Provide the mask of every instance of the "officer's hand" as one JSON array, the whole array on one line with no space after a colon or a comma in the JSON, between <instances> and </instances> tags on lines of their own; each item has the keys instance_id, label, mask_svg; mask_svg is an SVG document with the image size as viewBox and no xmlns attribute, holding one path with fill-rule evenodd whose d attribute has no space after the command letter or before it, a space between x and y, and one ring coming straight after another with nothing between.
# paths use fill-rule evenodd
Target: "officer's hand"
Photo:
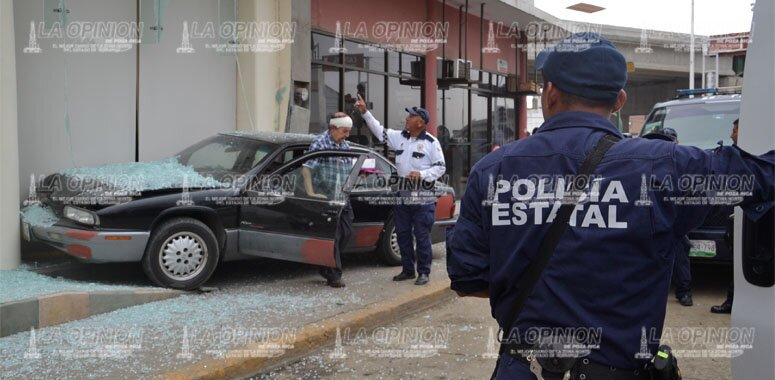
<instances>
[{"instance_id":1,"label":"officer's hand","mask_svg":"<svg viewBox=\"0 0 775 380\"><path fill-rule=\"evenodd\" d=\"M417 180L421 179L421 175L420 172L416 171L413 171L409 173L406 178L410 179L411 180Z\"/></svg>"},{"instance_id":2,"label":"officer's hand","mask_svg":"<svg viewBox=\"0 0 775 380\"><path fill-rule=\"evenodd\" d=\"M357 95L357 99L355 103L355 107L362 113L366 113L368 110L365 102L362 97L358 93Z\"/></svg>"}]
</instances>

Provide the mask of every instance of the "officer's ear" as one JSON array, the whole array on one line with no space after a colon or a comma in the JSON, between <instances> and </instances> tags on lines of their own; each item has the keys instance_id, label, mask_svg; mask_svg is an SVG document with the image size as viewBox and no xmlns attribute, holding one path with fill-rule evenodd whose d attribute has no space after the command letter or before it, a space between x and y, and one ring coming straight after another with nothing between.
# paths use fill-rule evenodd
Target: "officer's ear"
<instances>
[{"instance_id":1,"label":"officer's ear","mask_svg":"<svg viewBox=\"0 0 775 380\"><path fill-rule=\"evenodd\" d=\"M560 92L557 88L553 83L549 81L545 85L542 92L542 98L544 98L546 103L542 106L549 109L554 109L561 101L561 96Z\"/></svg>"},{"instance_id":2,"label":"officer's ear","mask_svg":"<svg viewBox=\"0 0 775 380\"><path fill-rule=\"evenodd\" d=\"M620 110L624 105L626 103L627 97L626 91L624 89L620 90L620 91L613 108L612 107L611 113L614 113Z\"/></svg>"}]
</instances>

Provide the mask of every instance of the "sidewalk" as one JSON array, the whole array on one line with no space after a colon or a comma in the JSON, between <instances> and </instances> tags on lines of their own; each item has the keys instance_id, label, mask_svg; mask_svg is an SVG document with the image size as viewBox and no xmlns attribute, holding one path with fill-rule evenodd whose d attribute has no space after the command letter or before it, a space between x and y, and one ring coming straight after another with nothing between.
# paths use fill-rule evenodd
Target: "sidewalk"
<instances>
[{"instance_id":1,"label":"sidewalk","mask_svg":"<svg viewBox=\"0 0 775 380\"><path fill-rule=\"evenodd\" d=\"M489 379L495 366L498 349L497 337L498 325L490 315L489 299L455 298L449 301L399 321L384 324L372 331L361 332L356 329L341 332L341 344L327 347L298 361L252 376L250 380L324 380L363 379ZM723 267L695 268L694 307L680 306L671 293L667 301L666 329L676 330L725 328L730 326L730 315L710 314L709 307L723 300L728 278ZM678 356L679 363L684 380L731 379L731 359L722 357L693 358ZM669 344L678 352L689 353L693 350L716 349L715 344L693 344L686 342L674 341Z\"/></svg>"},{"instance_id":2,"label":"sidewalk","mask_svg":"<svg viewBox=\"0 0 775 380\"><path fill-rule=\"evenodd\" d=\"M267 260L228 264L207 284L219 289L209 293L184 295L176 298L128 308L36 331L21 333L0 339L0 354L4 369L0 378L155 378L165 374L184 375L196 368L202 374L216 377L232 373L228 368L212 368L219 363L232 365L241 362L252 363L263 361L295 359L284 355L302 355L307 353L293 350L299 339L313 339L308 335L324 328L323 340L312 341L311 349L317 349L322 344L332 344L337 325L331 318L352 316L367 310L372 311L361 316L361 323L381 323L378 306L395 299L407 301L396 306L402 314L414 310L412 297L438 289L446 291L448 284L444 260L434 260L430 287L417 287L411 282L396 283L390 280L398 268L381 266L375 256L365 255L345 258L344 277L348 287L341 289L325 287L315 267ZM260 372L254 368L240 368L246 374ZM444 249L443 244L436 244L434 250ZM342 327L353 321L342 320ZM241 351L246 347L251 347L251 352ZM206 361L208 367L197 364Z\"/></svg>"}]
</instances>

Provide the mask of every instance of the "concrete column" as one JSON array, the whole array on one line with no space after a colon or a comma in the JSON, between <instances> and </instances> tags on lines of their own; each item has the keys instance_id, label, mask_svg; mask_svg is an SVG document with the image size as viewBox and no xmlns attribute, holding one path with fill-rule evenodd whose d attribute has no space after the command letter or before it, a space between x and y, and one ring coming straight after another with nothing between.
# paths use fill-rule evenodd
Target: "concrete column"
<instances>
[{"instance_id":1,"label":"concrete column","mask_svg":"<svg viewBox=\"0 0 775 380\"><path fill-rule=\"evenodd\" d=\"M288 113L289 96L292 90L291 81L291 47L287 46L282 50L275 52L240 53L238 57L237 94L237 130L244 131L271 131L284 132ZM286 23L291 23L291 1L275 0L239 0L238 5L238 20L244 22L276 21Z\"/></svg>"},{"instance_id":2,"label":"concrete column","mask_svg":"<svg viewBox=\"0 0 775 380\"><path fill-rule=\"evenodd\" d=\"M17 117L17 102L13 2L9 0L0 1L0 269L12 269L17 267L20 262L19 179L18 136Z\"/></svg>"},{"instance_id":3,"label":"concrete column","mask_svg":"<svg viewBox=\"0 0 775 380\"><path fill-rule=\"evenodd\" d=\"M424 84L425 88L424 93L425 97L424 102L425 106L424 108L430 112L432 119L427 129L432 135L437 136L437 127L442 116L436 113L437 105L437 76L436 63L437 57L435 49L425 53L425 71ZM426 18L427 21L436 21L434 9L435 0L426 0L427 17Z\"/></svg>"}]
</instances>

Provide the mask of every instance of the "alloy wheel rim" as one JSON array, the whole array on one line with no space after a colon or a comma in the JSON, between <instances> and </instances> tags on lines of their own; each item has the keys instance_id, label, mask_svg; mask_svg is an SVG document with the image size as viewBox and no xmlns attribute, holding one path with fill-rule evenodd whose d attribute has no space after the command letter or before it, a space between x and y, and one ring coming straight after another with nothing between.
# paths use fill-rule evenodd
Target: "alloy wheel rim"
<instances>
[{"instance_id":1,"label":"alloy wheel rim","mask_svg":"<svg viewBox=\"0 0 775 380\"><path fill-rule=\"evenodd\" d=\"M170 236L161 247L159 257L159 265L165 275L171 279L178 281L185 281L193 278L200 274L203 270L208 257L208 250L201 237L194 233L185 231L176 233Z\"/></svg>"}]
</instances>

